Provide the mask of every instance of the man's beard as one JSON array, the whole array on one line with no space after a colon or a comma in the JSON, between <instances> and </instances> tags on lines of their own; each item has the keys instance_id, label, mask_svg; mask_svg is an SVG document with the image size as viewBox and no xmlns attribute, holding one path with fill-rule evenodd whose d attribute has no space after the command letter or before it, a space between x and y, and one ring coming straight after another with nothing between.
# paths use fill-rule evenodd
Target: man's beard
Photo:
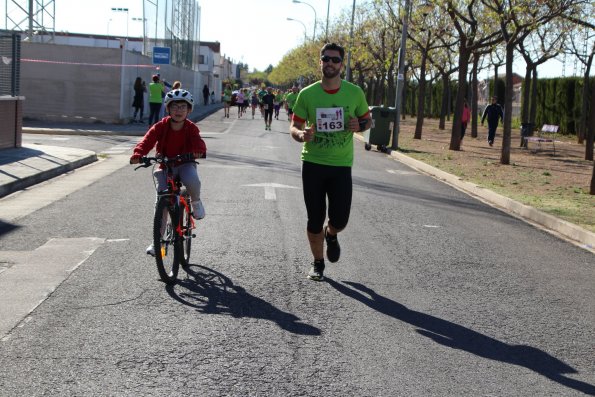
<instances>
[{"instance_id":1,"label":"man's beard","mask_svg":"<svg viewBox=\"0 0 595 397\"><path fill-rule=\"evenodd\" d=\"M325 78L333 78L339 75L341 71L340 68L336 69L332 68L323 68L323 70L322 71Z\"/></svg>"}]
</instances>

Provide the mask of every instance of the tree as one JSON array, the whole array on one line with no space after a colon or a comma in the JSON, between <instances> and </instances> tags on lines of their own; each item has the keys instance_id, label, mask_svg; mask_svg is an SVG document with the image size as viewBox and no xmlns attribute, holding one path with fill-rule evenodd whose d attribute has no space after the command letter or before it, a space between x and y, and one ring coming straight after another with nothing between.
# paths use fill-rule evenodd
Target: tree
<instances>
[{"instance_id":1,"label":"tree","mask_svg":"<svg viewBox=\"0 0 595 397\"><path fill-rule=\"evenodd\" d=\"M525 40L519 41L517 47L526 64L525 78L523 87L521 108L522 122L531 126L535 126L535 121L537 105L537 67L542 64L558 55L561 51L567 35L565 34L566 30L562 20L554 20L547 24L538 26ZM531 129L528 134L533 134ZM526 143L521 140L521 145Z\"/></svg>"},{"instance_id":2,"label":"tree","mask_svg":"<svg viewBox=\"0 0 595 397\"><path fill-rule=\"evenodd\" d=\"M510 164L511 133L513 88L513 69L514 51L517 44L522 41L539 25L546 24L553 19L558 17L584 2L580 0L571 0L543 1L534 4L530 4L523 0L482 0L483 4L492 11L492 17L498 20L506 48L506 77L504 105L503 140L500 164Z\"/></svg>"},{"instance_id":3,"label":"tree","mask_svg":"<svg viewBox=\"0 0 595 397\"><path fill-rule=\"evenodd\" d=\"M502 40L502 35L500 29L492 27L492 20L488 18L483 6L476 0L470 0L465 2L461 2L453 0L447 0L439 4L440 8L449 16L458 36L458 55L459 59L458 76L458 87L449 150L460 150L461 115L466 94L467 76L469 61L472 53L487 48L492 47Z\"/></svg>"}]
</instances>

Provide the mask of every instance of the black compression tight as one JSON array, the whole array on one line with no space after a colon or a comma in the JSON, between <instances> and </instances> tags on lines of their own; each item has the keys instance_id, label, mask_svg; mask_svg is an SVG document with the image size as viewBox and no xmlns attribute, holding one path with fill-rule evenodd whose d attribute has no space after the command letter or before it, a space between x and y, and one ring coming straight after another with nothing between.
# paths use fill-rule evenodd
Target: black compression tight
<instances>
[{"instance_id":1,"label":"black compression tight","mask_svg":"<svg viewBox=\"0 0 595 397\"><path fill-rule=\"evenodd\" d=\"M302 167L303 192L308 216L307 229L310 233L317 234L321 232L327 215L327 197L328 199L328 213L329 223L335 228L340 230L346 227L349 219L352 196L352 190L351 167L328 166L316 164L304 161Z\"/></svg>"}]
</instances>

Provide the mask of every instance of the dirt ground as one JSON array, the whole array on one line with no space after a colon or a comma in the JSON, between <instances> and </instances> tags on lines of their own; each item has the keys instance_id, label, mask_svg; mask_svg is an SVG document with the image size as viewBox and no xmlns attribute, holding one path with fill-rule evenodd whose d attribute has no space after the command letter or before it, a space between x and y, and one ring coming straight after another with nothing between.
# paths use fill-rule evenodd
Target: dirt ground
<instances>
[{"instance_id":1,"label":"dirt ground","mask_svg":"<svg viewBox=\"0 0 595 397\"><path fill-rule=\"evenodd\" d=\"M451 125L448 121L445 130L438 130L438 119L425 119L421 140L413 139L416 119L408 118L400 123L399 148L401 152L461 178L489 189L595 232L595 195L589 195L589 189L594 162L584 160L585 150L584 144L578 144L576 137L556 134L554 143L542 143L540 148L535 142L530 142L528 150L520 147L520 129L513 129L509 166L500 164L502 146L502 126L498 128L494 144L491 148L487 142L487 127L478 126L478 138L471 137L471 129L469 125L460 151L449 150L451 135Z\"/></svg>"}]
</instances>

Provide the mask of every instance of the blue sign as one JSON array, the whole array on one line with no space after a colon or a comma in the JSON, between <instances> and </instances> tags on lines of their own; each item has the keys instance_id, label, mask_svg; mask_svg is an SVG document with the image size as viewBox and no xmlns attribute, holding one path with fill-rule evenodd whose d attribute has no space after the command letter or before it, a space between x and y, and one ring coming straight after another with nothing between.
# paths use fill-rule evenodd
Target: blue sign
<instances>
[{"instance_id":1,"label":"blue sign","mask_svg":"<svg viewBox=\"0 0 595 397\"><path fill-rule=\"evenodd\" d=\"M153 47L153 64L170 64L171 54L171 48L167 47Z\"/></svg>"}]
</instances>

